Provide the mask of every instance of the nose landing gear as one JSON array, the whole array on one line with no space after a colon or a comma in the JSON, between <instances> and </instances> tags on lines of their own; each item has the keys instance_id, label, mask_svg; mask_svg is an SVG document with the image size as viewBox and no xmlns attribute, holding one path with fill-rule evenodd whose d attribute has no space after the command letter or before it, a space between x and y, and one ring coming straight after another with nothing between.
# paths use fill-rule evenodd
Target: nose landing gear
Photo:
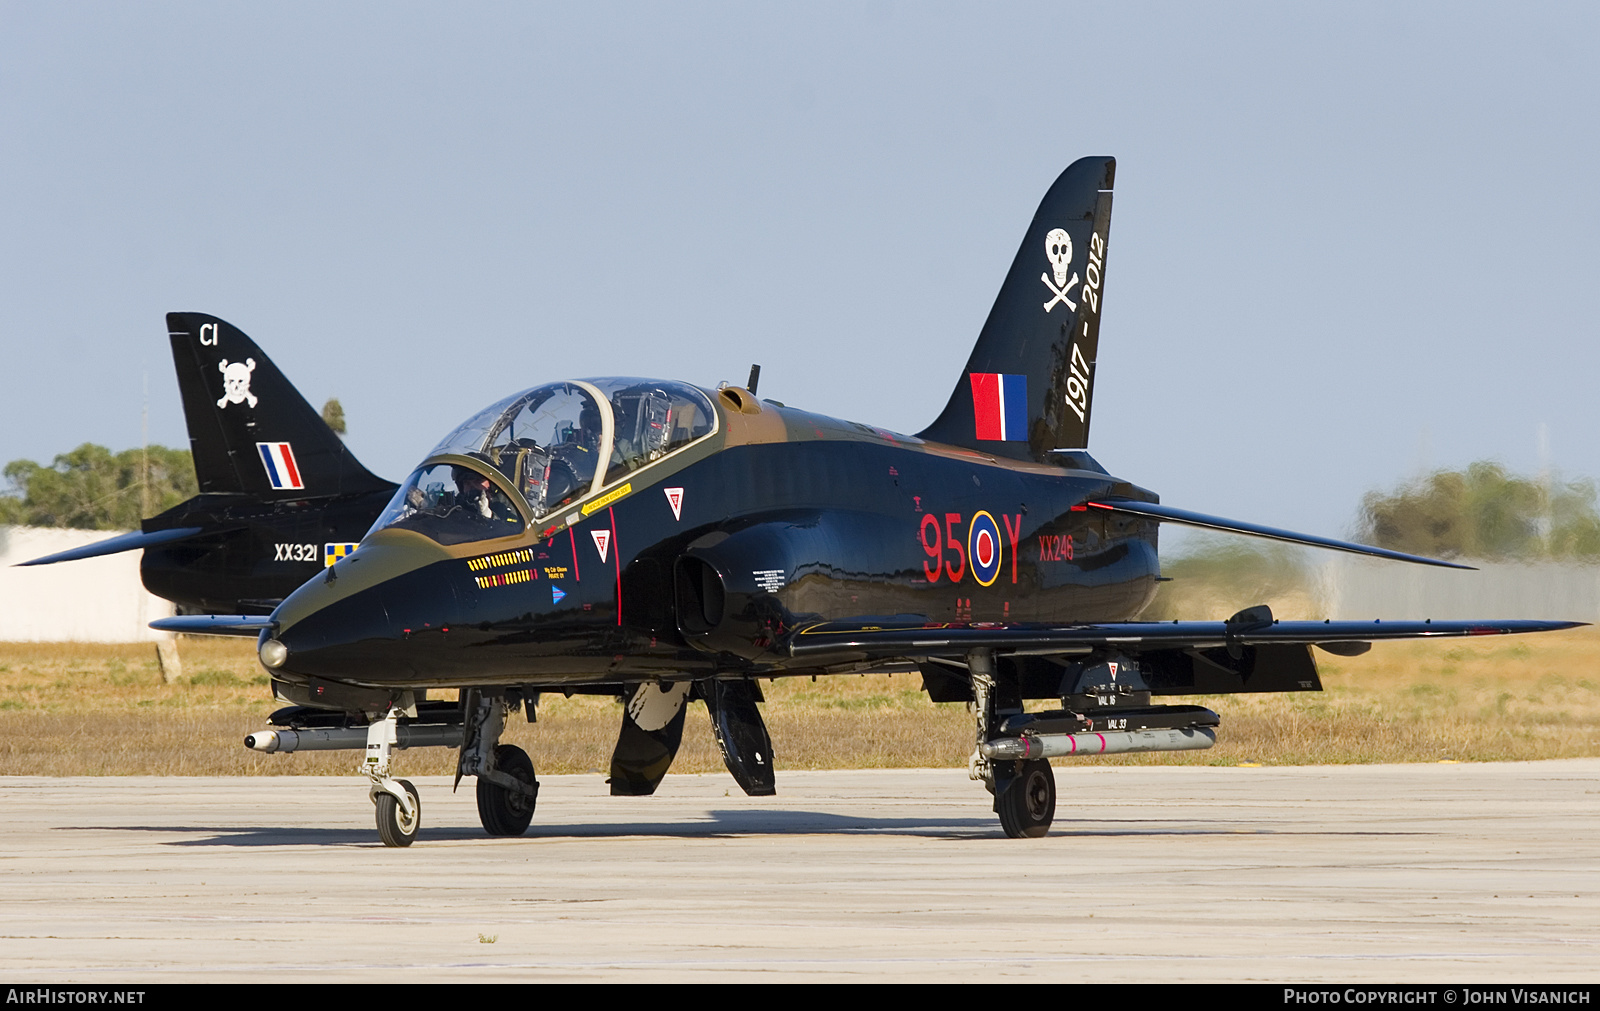
<instances>
[{"instance_id":1,"label":"nose landing gear","mask_svg":"<svg viewBox=\"0 0 1600 1011\"><path fill-rule=\"evenodd\" d=\"M407 847L415 840L421 824L420 799L415 787L408 781L389 777L391 752L398 742L398 720L401 710L392 704L385 716L368 726L364 768L371 781L369 795L375 805L376 824L381 841L388 847Z\"/></svg>"},{"instance_id":2,"label":"nose landing gear","mask_svg":"<svg viewBox=\"0 0 1600 1011\"><path fill-rule=\"evenodd\" d=\"M420 824L420 798L414 786L408 780L390 780L400 789L398 796L387 789L375 794L376 822L381 841L388 847L407 847L415 840Z\"/></svg>"}]
</instances>

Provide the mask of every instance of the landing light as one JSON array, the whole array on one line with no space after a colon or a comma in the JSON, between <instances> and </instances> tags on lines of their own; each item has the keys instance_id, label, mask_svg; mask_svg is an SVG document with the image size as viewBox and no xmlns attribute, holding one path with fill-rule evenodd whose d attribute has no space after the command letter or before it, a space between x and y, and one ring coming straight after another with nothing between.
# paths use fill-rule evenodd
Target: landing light
<instances>
[{"instance_id":1,"label":"landing light","mask_svg":"<svg viewBox=\"0 0 1600 1011\"><path fill-rule=\"evenodd\" d=\"M261 661L267 668L278 668L287 660L288 649L281 641L269 638L259 648L258 654Z\"/></svg>"}]
</instances>

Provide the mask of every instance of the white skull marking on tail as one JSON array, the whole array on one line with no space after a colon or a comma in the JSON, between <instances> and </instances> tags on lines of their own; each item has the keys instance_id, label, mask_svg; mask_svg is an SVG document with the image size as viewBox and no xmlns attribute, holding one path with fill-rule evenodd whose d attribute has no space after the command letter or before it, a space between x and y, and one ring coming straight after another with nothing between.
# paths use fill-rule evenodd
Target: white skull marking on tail
<instances>
[{"instance_id":1,"label":"white skull marking on tail","mask_svg":"<svg viewBox=\"0 0 1600 1011\"><path fill-rule=\"evenodd\" d=\"M225 395L217 401L217 407L222 408L231 403L236 404L246 401L252 409L257 405L258 399L250 390L251 375L256 365L252 358L247 358L244 363L230 363L225 359L220 362L218 366L223 375Z\"/></svg>"},{"instance_id":2,"label":"white skull marking on tail","mask_svg":"<svg viewBox=\"0 0 1600 1011\"><path fill-rule=\"evenodd\" d=\"M1068 282L1068 274L1072 257L1072 242L1066 230L1058 228L1050 231L1046 238L1046 253L1052 265L1057 287L1065 287Z\"/></svg>"},{"instance_id":3,"label":"white skull marking on tail","mask_svg":"<svg viewBox=\"0 0 1600 1011\"><path fill-rule=\"evenodd\" d=\"M1080 282L1076 271L1070 274L1072 254L1072 242L1066 230L1056 227L1047 233L1045 247L1046 254L1052 266L1055 280L1052 285L1050 274L1041 273L1041 280L1054 296L1042 306L1048 314L1058 303L1066 306L1069 312L1077 312L1077 304L1068 297L1068 291Z\"/></svg>"}]
</instances>

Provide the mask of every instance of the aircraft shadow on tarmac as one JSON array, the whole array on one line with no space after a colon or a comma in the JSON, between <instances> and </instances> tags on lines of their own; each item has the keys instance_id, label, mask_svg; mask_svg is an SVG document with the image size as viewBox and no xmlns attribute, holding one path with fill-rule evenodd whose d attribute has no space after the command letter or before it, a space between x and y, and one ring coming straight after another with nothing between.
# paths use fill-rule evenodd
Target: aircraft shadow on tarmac
<instances>
[{"instance_id":1,"label":"aircraft shadow on tarmac","mask_svg":"<svg viewBox=\"0 0 1600 1011\"><path fill-rule=\"evenodd\" d=\"M687 838L805 835L888 835L954 839L1000 838L1003 834L988 817L956 818L865 817L810 811L774 811L712 810L704 821L607 823L531 826L524 841L652 836ZM127 826L62 826L61 830L139 832L206 836L171 841L169 845L238 847L310 845L375 845L370 831L364 828L322 828L287 826ZM1079 828L1058 826L1055 836L1067 838L1145 836L1285 835L1360 836L1425 835L1430 833L1381 831L1284 831L1244 825L1221 824L1203 828L1183 819L1165 820L1133 819L1111 823L1098 819ZM476 826L425 827L423 842L495 841Z\"/></svg>"}]
</instances>

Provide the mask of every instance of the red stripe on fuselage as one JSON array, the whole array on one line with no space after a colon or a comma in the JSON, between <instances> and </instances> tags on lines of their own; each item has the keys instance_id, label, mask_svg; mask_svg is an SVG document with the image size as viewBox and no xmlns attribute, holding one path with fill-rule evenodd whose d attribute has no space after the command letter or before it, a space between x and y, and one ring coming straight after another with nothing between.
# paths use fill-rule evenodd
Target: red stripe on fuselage
<instances>
[{"instance_id":1,"label":"red stripe on fuselage","mask_svg":"<svg viewBox=\"0 0 1600 1011\"><path fill-rule=\"evenodd\" d=\"M616 622L619 628L622 624L621 611L621 603L622 599L620 577L620 552L617 540L616 523L613 509L608 506L608 515L611 525L611 535L610 548L616 568Z\"/></svg>"}]
</instances>

